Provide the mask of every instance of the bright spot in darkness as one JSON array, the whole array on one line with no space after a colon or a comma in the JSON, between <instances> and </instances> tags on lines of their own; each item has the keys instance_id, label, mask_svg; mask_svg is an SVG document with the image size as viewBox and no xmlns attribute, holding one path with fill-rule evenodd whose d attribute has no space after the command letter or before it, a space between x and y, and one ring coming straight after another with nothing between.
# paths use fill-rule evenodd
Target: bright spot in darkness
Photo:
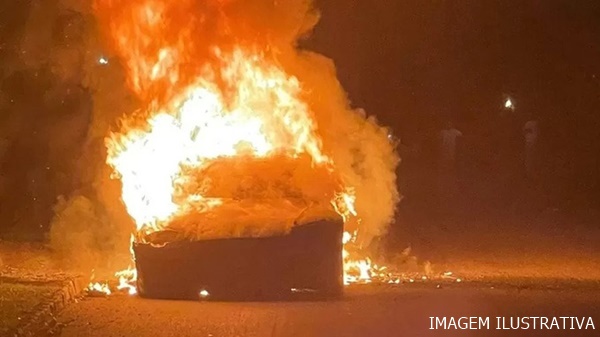
<instances>
[{"instance_id":1,"label":"bright spot in darkness","mask_svg":"<svg viewBox=\"0 0 600 337\"><path fill-rule=\"evenodd\" d=\"M507 109L514 109L514 106L512 100L509 98L508 97L505 101L504 106Z\"/></svg>"},{"instance_id":2,"label":"bright spot in darkness","mask_svg":"<svg viewBox=\"0 0 600 337\"><path fill-rule=\"evenodd\" d=\"M200 298L204 298L203 299L208 297L209 296L209 292L206 290L204 289L199 292L199 294Z\"/></svg>"},{"instance_id":3,"label":"bright spot in darkness","mask_svg":"<svg viewBox=\"0 0 600 337\"><path fill-rule=\"evenodd\" d=\"M102 65L107 65L109 63L108 59L102 56L102 58L101 56L98 60L98 63Z\"/></svg>"}]
</instances>

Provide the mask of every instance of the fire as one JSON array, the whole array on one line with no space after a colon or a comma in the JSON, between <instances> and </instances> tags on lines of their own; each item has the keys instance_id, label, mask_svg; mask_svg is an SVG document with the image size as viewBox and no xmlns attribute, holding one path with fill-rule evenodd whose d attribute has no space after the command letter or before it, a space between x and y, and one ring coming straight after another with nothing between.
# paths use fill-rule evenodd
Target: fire
<instances>
[{"instance_id":1,"label":"fire","mask_svg":"<svg viewBox=\"0 0 600 337\"><path fill-rule=\"evenodd\" d=\"M107 295L111 295L112 293L108 284L104 283L96 282L94 282L89 284L87 289L89 292L93 292L102 293Z\"/></svg>"},{"instance_id":2,"label":"fire","mask_svg":"<svg viewBox=\"0 0 600 337\"><path fill-rule=\"evenodd\" d=\"M129 295L134 295L137 293L137 289L135 285L137 278L137 270L130 266L128 269L115 273L115 276L119 279L119 283L117 287L118 290L126 290Z\"/></svg>"},{"instance_id":3,"label":"fire","mask_svg":"<svg viewBox=\"0 0 600 337\"><path fill-rule=\"evenodd\" d=\"M308 95L309 90L299 78L289 73L278 57L282 51L259 34L249 33L242 38L244 28L252 26L224 19L226 6L236 1L213 0L200 3L189 0L173 2L153 0L96 0L96 11L100 20L104 19L113 47L122 60L131 91L136 95L144 108L123 118L120 128L106 139L107 164L114 169L114 177L122 183L122 200L136 227L133 240L147 240L149 236L167 229L192 232L196 235L228 236L239 232L218 221L210 221L212 228L199 228L191 223L201 221L204 214L223 214L240 205L239 200L255 200L266 205L262 208L265 213L287 212L294 215L272 215L277 224L252 236L288 231L299 211L312 207L327 215L333 212L343 219L348 228L344 236L344 283L366 283L389 274L365 256L358 243L357 236L360 231L361 215L357 208L356 188L347 174L340 171L332 153L323 146L323 137ZM119 280L119 288L135 295L136 269L131 267L115 275ZM197 16L188 14L198 6L207 12ZM295 5L305 7L304 1Z\"/></svg>"},{"instance_id":4,"label":"fire","mask_svg":"<svg viewBox=\"0 0 600 337\"><path fill-rule=\"evenodd\" d=\"M148 113L149 117L146 125L140 128L129 128L125 121L124 133L114 134L108 141L108 163L112 166L123 184L122 198L139 231L156 231L161 229L175 216L182 213L192 204L202 204L207 211L220 205L220 199L208 198L202 194L201 188L190 191L190 185L196 183L192 172L198 172L220 159L230 157L275 158L278 154L295 158L303 154L310 155L313 165L333 167L332 160L322 153L319 138L316 134L316 127L307 104L300 99L301 87L297 79L288 75L275 65L268 63L264 57L238 49L228 56L215 49L215 56L221 57L222 65L220 69L206 68L198 79L164 106ZM225 89L212 79L221 77L225 82ZM347 204L351 201L349 197L342 197Z\"/></svg>"}]
</instances>

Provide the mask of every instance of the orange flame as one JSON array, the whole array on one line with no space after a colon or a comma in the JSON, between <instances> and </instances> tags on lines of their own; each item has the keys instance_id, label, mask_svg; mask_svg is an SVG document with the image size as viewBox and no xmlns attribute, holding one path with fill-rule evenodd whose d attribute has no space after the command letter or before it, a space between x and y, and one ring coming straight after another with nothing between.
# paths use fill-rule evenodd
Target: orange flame
<instances>
[{"instance_id":1,"label":"orange flame","mask_svg":"<svg viewBox=\"0 0 600 337\"><path fill-rule=\"evenodd\" d=\"M187 202L205 202L209 208L219 205L218 201L204 200L204 196L199 193L188 195L178 195L191 180L183 168L201 169L215 159L249 154L256 157L267 157L282 153L293 157L303 153L309 154L315 165L331 165L331 160L322 153L319 139L315 132L316 127L308 107L300 98L301 88L297 79L287 75L275 65L268 63L264 57L237 49L230 55L224 55L217 49L214 53L223 59L222 69L205 68L203 75L164 106L149 114L147 125L142 128L125 128L126 132L114 135L107 141L108 151L108 163L114 167L123 184L122 196L128 211L135 221L139 230L160 230L160 223L164 223L186 207L173 201L177 199ZM225 81L230 92L226 92L210 79L219 76ZM344 201L347 205L350 200L345 197Z\"/></svg>"},{"instance_id":2,"label":"orange flame","mask_svg":"<svg viewBox=\"0 0 600 337\"><path fill-rule=\"evenodd\" d=\"M221 207L224 199L207 194L207 187L199 184L195 176L216 161L226 158L250 158L272 159L275 166L278 157L294 158L309 157L314 169L324 169L331 173L319 191L317 203L328 204L347 222L358 221L353 187L345 184L335 169L335 162L324 152L313 112L304 97L304 88L297 78L288 74L277 60L275 47L258 48L255 42L231 36L227 20L220 20L228 0L208 0L201 3L190 0L173 1L145 0L96 0L96 11L100 19L106 24L116 51L124 62L129 86L145 106L142 111L124 118L121 129L106 139L108 163L122 183L122 199L129 214L135 222L137 233L149 234L167 228L171 221L192 209L206 212ZM345 267L345 283L369 282L377 268L370 259L343 251ZM120 289L125 289L131 294L135 293L135 268L130 268L117 274ZM344 245L355 245L357 233L345 233ZM204 15L187 15L201 5Z\"/></svg>"},{"instance_id":3,"label":"orange flame","mask_svg":"<svg viewBox=\"0 0 600 337\"><path fill-rule=\"evenodd\" d=\"M96 282L91 282L88 286L87 290L88 292L92 292L99 293L107 295L111 295L112 293L108 284L104 283Z\"/></svg>"},{"instance_id":4,"label":"orange flame","mask_svg":"<svg viewBox=\"0 0 600 337\"><path fill-rule=\"evenodd\" d=\"M115 276L119 279L119 283L117 287L118 290L127 290L129 295L133 295L137 294L137 289L136 285L137 277L137 270L130 266L128 269L115 273Z\"/></svg>"}]
</instances>

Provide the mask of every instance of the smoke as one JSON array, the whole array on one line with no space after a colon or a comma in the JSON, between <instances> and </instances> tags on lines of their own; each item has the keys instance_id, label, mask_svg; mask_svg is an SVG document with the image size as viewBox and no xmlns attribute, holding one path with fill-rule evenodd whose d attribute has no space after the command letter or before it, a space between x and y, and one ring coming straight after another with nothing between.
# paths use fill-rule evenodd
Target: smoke
<instances>
[{"instance_id":1,"label":"smoke","mask_svg":"<svg viewBox=\"0 0 600 337\"><path fill-rule=\"evenodd\" d=\"M179 0L97 0L94 6L95 24L89 29L85 47L88 51L85 63L86 83L94 92L93 116L86 144L86 154L79 161L80 191L67 200L61 201L52 231L53 245L78 250L82 246L98 246L99 252L126 249L129 234L134 227L121 202L119 182L109 179L111 169L107 167L104 140L121 116L134 112L158 100L166 100L197 77L206 64L218 64L214 51L216 46L225 53L240 45L260 52L302 83L302 98L309 106L322 142L323 152L331 158L345 184L354 188L359 221L348 226L350 230L358 229L360 242L367 244L375 237L385 234L399 200L395 172L399 159L385 129L379 125L374 117L367 117L364 112L351 109L346 95L337 78L334 63L322 55L298 48L298 40L307 36L318 22L319 14L309 0ZM98 55L104 55L110 62L107 67L96 62ZM172 68L177 68L177 77L163 75ZM90 235L86 234L82 240L71 233L86 233L86 228ZM138 36L134 40L122 38L126 36ZM83 12L90 11L83 6L77 9ZM171 57L163 57L166 50Z\"/></svg>"},{"instance_id":2,"label":"smoke","mask_svg":"<svg viewBox=\"0 0 600 337\"><path fill-rule=\"evenodd\" d=\"M58 17L53 30L60 31L57 27L66 27L65 37L72 37L67 43L55 43L48 49L46 58L56 76L66 82L74 81L91 96L91 114L86 115L87 124L74 169L69 174L73 189L59 198L54 208L54 213L49 236L51 246L66 266L82 270L96 269L96 276L123 268L130 260L128 248L130 235L134 227L120 200L120 184L109 177L112 171L106 164L106 151L104 140L114 122L126 111L132 111L139 105L124 84L125 80L123 70L117 63L109 67L98 62L100 57L112 58L99 32L98 22L93 18L91 3L87 1L71 0L61 0L54 3L53 17ZM67 134L73 131L63 128L63 133ZM73 153L63 153L64 157ZM31 17L35 18L36 14L32 12ZM33 12L43 10L34 8ZM54 151L61 150L59 145Z\"/></svg>"},{"instance_id":3,"label":"smoke","mask_svg":"<svg viewBox=\"0 0 600 337\"><path fill-rule=\"evenodd\" d=\"M396 181L396 166L400 162L394 147L388 138L388 130L380 126L374 117L367 117L361 109L357 111L350 109L347 97L337 78L333 62L321 55L306 51L296 51L292 59L291 70L305 84L307 99L314 112L323 142L324 151L330 154L345 183L355 189L356 202L355 207L360 219L355 228L349 228L351 231L358 228L358 239L366 246L373 238L383 235L392 221L399 198Z\"/></svg>"}]
</instances>

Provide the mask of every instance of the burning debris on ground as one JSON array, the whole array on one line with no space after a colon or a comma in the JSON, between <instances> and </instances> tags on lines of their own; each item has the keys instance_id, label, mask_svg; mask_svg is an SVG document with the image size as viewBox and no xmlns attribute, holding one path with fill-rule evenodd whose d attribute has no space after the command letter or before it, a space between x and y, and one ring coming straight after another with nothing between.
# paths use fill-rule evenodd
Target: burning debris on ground
<instances>
[{"instance_id":1,"label":"burning debris on ground","mask_svg":"<svg viewBox=\"0 0 600 337\"><path fill-rule=\"evenodd\" d=\"M344 287L359 287L368 285L379 286L409 286L413 284L427 284L434 285L438 289L442 289L444 285L450 285L464 282L463 278L458 277L451 272L445 272L427 275L421 272L410 272L392 271L387 267L379 267L375 265L369 265L370 261L358 261L353 264L358 265L363 264L369 267L369 272L365 267L362 275L344 274ZM93 297L112 296L117 294L133 296L138 294L136 280L137 276L135 270L130 268L121 272L116 273L114 280L108 281L90 282L86 291L87 295ZM310 298L315 299L324 298L319 295L317 290L309 288L290 288L283 296L278 298L291 299L297 298L302 299ZM210 292L203 288L198 291L199 299L205 301L210 300ZM265 296L257 297L245 296L233 297L238 300L244 298L259 299L265 299L274 298ZM185 299L192 299L192 296L186 296ZM123 273L127 273L127 277L122 276ZM301 295L309 295L293 297L298 294ZM348 268L347 264L343 267Z\"/></svg>"}]
</instances>

